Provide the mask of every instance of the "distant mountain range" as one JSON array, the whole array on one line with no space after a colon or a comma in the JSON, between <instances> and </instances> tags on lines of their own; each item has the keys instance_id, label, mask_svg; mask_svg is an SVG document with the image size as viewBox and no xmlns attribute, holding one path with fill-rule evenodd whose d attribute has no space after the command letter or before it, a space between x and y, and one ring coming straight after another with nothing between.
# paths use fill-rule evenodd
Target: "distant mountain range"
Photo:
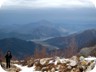
<instances>
[{"instance_id":1,"label":"distant mountain range","mask_svg":"<svg viewBox=\"0 0 96 72\"><path fill-rule=\"evenodd\" d=\"M11 50L14 56L19 57L17 58L21 58L28 55L29 56L34 54L35 48L40 48L44 47L49 49L46 49L49 51L54 50L58 50L56 49L60 50L68 48L71 48L71 46L75 47L72 49L74 49L78 48L78 52L83 48L87 47L91 47L95 45L96 45L96 30L92 29L94 30L87 30L83 32L78 34L79 33L74 34L64 37L58 37L49 39L42 42L38 41L40 42L36 41L38 42L28 41L16 38L9 38L1 39L0 42L0 49L4 52L2 53L6 53L7 50Z\"/></svg>"},{"instance_id":2,"label":"distant mountain range","mask_svg":"<svg viewBox=\"0 0 96 72\"><path fill-rule=\"evenodd\" d=\"M35 23L31 23L22 25L14 24L16 25L9 25L6 27L3 26L0 33L0 39L7 38L15 37L18 38L26 40L42 39L44 39L52 37L58 37L64 35L68 35L68 32L64 32L58 31L60 30L56 28L55 25L55 24L45 20L40 21Z\"/></svg>"},{"instance_id":3,"label":"distant mountain range","mask_svg":"<svg viewBox=\"0 0 96 72\"><path fill-rule=\"evenodd\" d=\"M41 39L39 40L43 39L55 37L67 36L71 34L76 33L83 31L87 29L91 29L96 28L96 25L94 24L78 24L80 25L76 24L69 24L65 22L66 23L53 23L49 21L45 20L42 20L37 22L26 24L19 24L5 25L0 24L0 39L6 38L10 38L14 37L19 38L25 40L32 40L39 39L37 40Z\"/></svg>"},{"instance_id":4,"label":"distant mountain range","mask_svg":"<svg viewBox=\"0 0 96 72\"><path fill-rule=\"evenodd\" d=\"M58 37L47 40L44 42L50 45L55 46L61 49L68 48L69 48L71 44L73 47L73 44L75 48L76 46L80 51L81 48L93 46L96 44L96 30L92 29L94 30L87 30L83 32L78 34L79 33L74 34L64 37Z\"/></svg>"}]
</instances>

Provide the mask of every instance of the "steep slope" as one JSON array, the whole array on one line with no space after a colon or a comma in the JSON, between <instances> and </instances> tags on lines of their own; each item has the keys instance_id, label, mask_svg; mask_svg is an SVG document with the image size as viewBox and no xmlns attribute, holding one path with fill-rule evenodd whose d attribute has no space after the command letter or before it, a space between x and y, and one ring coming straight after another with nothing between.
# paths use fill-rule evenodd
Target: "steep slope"
<instances>
[{"instance_id":1,"label":"steep slope","mask_svg":"<svg viewBox=\"0 0 96 72\"><path fill-rule=\"evenodd\" d=\"M29 41L27 41L15 38L7 38L5 39L0 40L0 48L4 54L5 53L7 52L5 51L11 50L13 55L17 57L15 58L23 58L23 57L28 55L29 56L33 54L35 49L37 46L38 45L33 42Z\"/></svg>"},{"instance_id":2,"label":"steep slope","mask_svg":"<svg viewBox=\"0 0 96 72\"><path fill-rule=\"evenodd\" d=\"M67 48L71 46L69 45L74 45L76 47L80 49L80 48L92 46L96 44L96 30L92 29L93 30L87 30L79 34L73 34L69 36L63 37L58 37L50 39L45 41L46 43L51 45L56 46L62 49L63 48Z\"/></svg>"},{"instance_id":3,"label":"steep slope","mask_svg":"<svg viewBox=\"0 0 96 72\"><path fill-rule=\"evenodd\" d=\"M22 34L14 32L7 33L5 32L0 32L0 39L9 38L17 38L25 40L32 40L33 38L31 34Z\"/></svg>"},{"instance_id":4,"label":"steep slope","mask_svg":"<svg viewBox=\"0 0 96 72\"><path fill-rule=\"evenodd\" d=\"M79 53L80 55L87 56L96 56L96 44L95 46L82 48Z\"/></svg>"},{"instance_id":5,"label":"steep slope","mask_svg":"<svg viewBox=\"0 0 96 72\"><path fill-rule=\"evenodd\" d=\"M96 58L96 45L95 45L91 47L86 47L81 49L79 53L80 55L89 56L95 56Z\"/></svg>"}]
</instances>

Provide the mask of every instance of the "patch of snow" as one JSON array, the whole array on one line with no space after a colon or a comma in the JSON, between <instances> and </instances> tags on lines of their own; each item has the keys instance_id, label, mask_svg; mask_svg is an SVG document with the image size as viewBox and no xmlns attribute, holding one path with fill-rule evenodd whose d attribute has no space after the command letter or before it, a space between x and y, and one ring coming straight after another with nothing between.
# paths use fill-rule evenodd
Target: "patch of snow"
<instances>
[{"instance_id":1,"label":"patch of snow","mask_svg":"<svg viewBox=\"0 0 96 72\"><path fill-rule=\"evenodd\" d=\"M87 58L84 59L88 61L93 61L91 60L95 61L92 63L95 64L95 67L91 70L91 69L93 65L90 66L86 72L88 72L89 68L91 71L90 72L96 72L96 61L96 57L89 57Z\"/></svg>"},{"instance_id":2,"label":"patch of snow","mask_svg":"<svg viewBox=\"0 0 96 72\"><path fill-rule=\"evenodd\" d=\"M20 65L15 64L15 66L16 66L22 70L19 72L34 72L34 70L35 72L34 67L30 67L24 66L24 67Z\"/></svg>"},{"instance_id":3,"label":"patch of snow","mask_svg":"<svg viewBox=\"0 0 96 72\"><path fill-rule=\"evenodd\" d=\"M51 61L50 59L49 64L54 63L52 59Z\"/></svg>"},{"instance_id":4,"label":"patch of snow","mask_svg":"<svg viewBox=\"0 0 96 72\"><path fill-rule=\"evenodd\" d=\"M56 60L54 64L57 65L58 62Z\"/></svg>"},{"instance_id":5,"label":"patch of snow","mask_svg":"<svg viewBox=\"0 0 96 72\"><path fill-rule=\"evenodd\" d=\"M87 72L91 71L94 67L95 63L94 61L90 66L89 65L86 71Z\"/></svg>"},{"instance_id":6,"label":"patch of snow","mask_svg":"<svg viewBox=\"0 0 96 72\"><path fill-rule=\"evenodd\" d=\"M0 72L6 72L1 66L0 64Z\"/></svg>"},{"instance_id":7,"label":"patch of snow","mask_svg":"<svg viewBox=\"0 0 96 72\"><path fill-rule=\"evenodd\" d=\"M89 72L96 72L96 64L94 68L94 69Z\"/></svg>"},{"instance_id":8,"label":"patch of snow","mask_svg":"<svg viewBox=\"0 0 96 72\"><path fill-rule=\"evenodd\" d=\"M90 61L95 60L96 62L96 57L87 57L89 58L85 58L85 60L89 60Z\"/></svg>"}]
</instances>

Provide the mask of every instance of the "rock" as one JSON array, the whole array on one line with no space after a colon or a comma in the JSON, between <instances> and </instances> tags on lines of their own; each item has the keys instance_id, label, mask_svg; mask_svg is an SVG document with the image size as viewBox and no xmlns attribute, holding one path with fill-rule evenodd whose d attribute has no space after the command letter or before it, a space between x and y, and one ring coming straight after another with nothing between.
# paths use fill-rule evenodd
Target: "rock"
<instances>
[{"instance_id":1,"label":"rock","mask_svg":"<svg viewBox=\"0 0 96 72\"><path fill-rule=\"evenodd\" d=\"M81 55L79 59L80 61L81 62L86 59L82 56Z\"/></svg>"},{"instance_id":2,"label":"rock","mask_svg":"<svg viewBox=\"0 0 96 72\"><path fill-rule=\"evenodd\" d=\"M53 68L52 67L51 72L55 72L55 68Z\"/></svg>"},{"instance_id":3,"label":"rock","mask_svg":"<svg viewBox=\"0 0 96 72\"><path fill-rule=\"evenodd\" d=\"M48 67L43 67L41 70L42 72L47 71L48 71Z\"/></svg>"},{"instance_id":4,"label":"rock","mask_svg":"<svg viewBox=\"0 0 96 72\"><path fill-rule=\"evenodd\" d=\"M31 60L27 61L27 63L28 67L32 67L34 64L34 60Z\"/></svg>"},{"instance_id":5,"label":"rock","mask_svg":"<svg viewBox=\"0 0 96 72\"><path fill-rule=\"evenodd\" d=\"M42 58L44 59L40 59L40 64L43 65L50 63L49 62L49 58Z\"/></svg>"},{"instance_id":6,"label":"rock","mask_svg":"<svg viewBox=\"0 0 96 72\"><path fill-rule=\"evenodd\" d=\"M82 67L83 66L84 66L88 64L88 62L84 60L81 62Z\"/></svg>"},{"instance_id":7,"label":"rock","mask_svg":"<svg viewBox=\"0 0 96 72\"><path fill-rule=\"evenodd\" d=\"M60 62L62 63L66 63L70 60L68 59L67 59L63 58L65 59L60 59Z\"/></svg>"},{"instance_id":8,"label":"rock","mask_svg":"<svg viewBox=\"0 0 96 72\"><path fill-rule=\"evenodd\" d=\"M73 60L70 60L70 64L68 65L72 66L76 66L77 64L77 62Z\"/></svg>"},{"instance_id":9,"label":"rock","mask_svg":"<svg viewBox=\"0 0 96 72\"><path fill-rule=\"evenodd\" d=\"M74 67L71 71L71 72L75 72L75 68Z\"/></svg>"},{"instance_id":10,"label":"rock","mask_svg":"<svg viewBox=\"0 0 96 72\"><path fill-rule=\"evenodd\" d=\"M55 65L60 64L61 64L61 63L60 59L59 59L55 61Z\"/></svg>"},{"instance_id":11,"label":"rock","mask_svg":"<svg viewBox=\"0 0 96 72\"><path fill-rule=\"evenodd\" d=\"M72 67L70 65L66 68L71 69L72 69Z\"/></svg>"}]
</instances>

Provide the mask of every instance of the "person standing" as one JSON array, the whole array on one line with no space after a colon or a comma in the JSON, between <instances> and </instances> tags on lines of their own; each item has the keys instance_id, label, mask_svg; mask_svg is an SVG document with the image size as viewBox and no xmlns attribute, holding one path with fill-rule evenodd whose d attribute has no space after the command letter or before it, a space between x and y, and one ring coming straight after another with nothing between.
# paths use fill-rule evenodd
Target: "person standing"
<instances>
[{"instance_id":1,"label":"person standing","mask_svg":"<svg viewBox=\"0 0 96 72\"><path fill-rule=\"evenodd\" d=\"M7 51L7 54L5 55L6 61L6 68L10 68L10 62L12 58L12 56L11 51Z\"/></svg>"}]
</instances>

